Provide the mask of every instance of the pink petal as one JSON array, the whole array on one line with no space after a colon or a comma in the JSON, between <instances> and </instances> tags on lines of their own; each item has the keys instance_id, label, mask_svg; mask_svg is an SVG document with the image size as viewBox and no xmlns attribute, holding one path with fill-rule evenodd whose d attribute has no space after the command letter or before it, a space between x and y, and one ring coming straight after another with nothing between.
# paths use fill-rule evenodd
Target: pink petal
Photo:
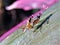
<instances>
[{"instance_id":1,"label":"pink petal","mask_svg":"<svg viewBox=\"0 0 60 45\"><path fill-rule=\"evenodd\" d=\"M48 6L52 6L51 5L57 2L57 0L18 0L11 5L5 8L8 10L17 9L21 9L21 8L25 10L28 10L33 9L32 3L33 5L33 3L37 3L36 9L37 8L42 8L40 7L45 8ZM44 6L43 7L43 5L44 5Z\"/></svg>"}]
</instances>

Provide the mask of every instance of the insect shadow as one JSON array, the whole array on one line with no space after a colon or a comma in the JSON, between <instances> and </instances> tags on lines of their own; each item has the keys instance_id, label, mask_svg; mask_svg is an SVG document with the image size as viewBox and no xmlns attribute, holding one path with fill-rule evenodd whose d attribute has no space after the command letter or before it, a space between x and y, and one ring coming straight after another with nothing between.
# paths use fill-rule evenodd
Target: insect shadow
<instances>
[{"instance_id":1,"label":"insect shadow","mask_svg":"<svg viewBox=\"0 0 60 45\"><path fill-rule=\"evenodd\" d=\"M37 28L32 32L36 32L36 30L40 28L41 31L43 25L47 20L47 25L49 22L49 18L54 14L50 14L42 23L37 26Z\"/></svg>"}]
</instances>

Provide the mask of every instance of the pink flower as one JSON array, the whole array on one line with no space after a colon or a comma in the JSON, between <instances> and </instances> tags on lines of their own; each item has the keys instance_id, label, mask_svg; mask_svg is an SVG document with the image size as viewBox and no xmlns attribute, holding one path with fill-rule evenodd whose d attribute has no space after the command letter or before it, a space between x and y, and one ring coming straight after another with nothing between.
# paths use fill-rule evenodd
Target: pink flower
<instances>
[{"instance_id":1,"label":"pink flower","mask_svg":"<svg viewBox=\"0 0 60 45\"><path fill-rule=\"evenodd\" d=\"M19 0L15 1L12 5L6 7L7 10L17 9L21 9L28 10L37 8L41 9L39 8L47 8L47 7L52 5L58 1L56 0Z\"/></svg>"}]
</instances>

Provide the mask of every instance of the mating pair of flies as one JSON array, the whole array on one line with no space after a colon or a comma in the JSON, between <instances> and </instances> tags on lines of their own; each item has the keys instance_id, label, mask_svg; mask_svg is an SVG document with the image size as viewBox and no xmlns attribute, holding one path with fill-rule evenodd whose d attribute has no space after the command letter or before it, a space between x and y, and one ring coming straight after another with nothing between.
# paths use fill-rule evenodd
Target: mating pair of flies
<instances>
[{"instance_id":1,"label":"mating pair of flies","mask_svg":"<svg viewBox=\"0 0 60 45\"><path fill-rule=\"evenodd\" d=\"M41 15L40 14L34 18L33 17L33 16L30 18L29 19L27 22L27 23L23 29L24 31L26 27L27 28L29 29L27 30L30 30L35 27L33 26L40 22L40 19ZM33 32L34 32L38 29L42 27L42 26L47 20L47 25L49 22L49 18L54 14L51 14L47 16L36 28Z\"/></svg>"}]
</instances>

